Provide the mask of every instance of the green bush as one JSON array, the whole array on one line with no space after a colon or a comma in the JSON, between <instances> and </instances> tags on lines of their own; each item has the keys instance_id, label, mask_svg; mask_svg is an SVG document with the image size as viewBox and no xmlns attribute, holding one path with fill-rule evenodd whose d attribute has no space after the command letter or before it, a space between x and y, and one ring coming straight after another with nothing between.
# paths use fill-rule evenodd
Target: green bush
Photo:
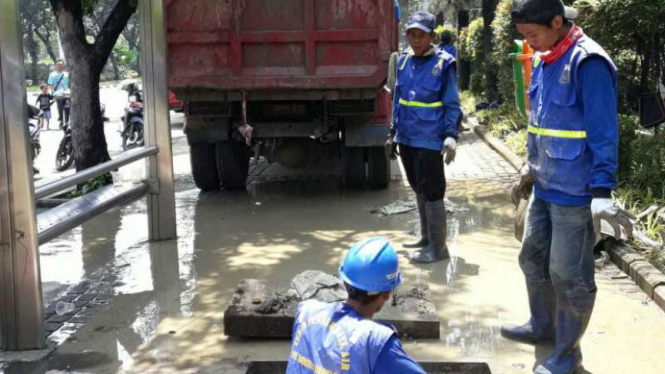
<instances>
[{"instance_id":1,"label":"green bush","mask_svg":"<svg viewBox=\"0 0 665 374\"><path fill-rule=\"evenodd\" d=\"M477 96L473 94L470 90L460 92L460 100L463 111L467 114L471 114L475 112L475 108L478 100Z\"/></svg>"},{"instance_id":2,"label":"green bush","mask_svg":"<svg viewBox=\"0 0 665 374\"><path fill-rule=\"evenodd\" d=\"M645 136L641 136L634 140L627 149L623 149L619 152L629 152L629 154L623 156L624 160L629 158L628 165L624 165L629 169L623 172L624 179L620 182L627 184L630 188L642 191L652 191L656 199L665 200L665 135L661 133L651 137Z\"/></svg>"},{"instance_id":3,"label":"green bush","mask_svg":"<svg viewBox=\"0 0 665 374\"><path fill-rule=\"evenodd\" d=\"M620 72L620 108L625 111L629 110L634 113L637 109L637 101L640 93L646 90L653 90L659 78L665 79L665 14L665 0L577 0L574 5L580 12L578 23L584 31L602 46L614 60Z\"/></svg>"},{"instance_id":4,"label":"green bush","mask_svg":"<svg viewBox=\"0 0 665 374\"><path fill-rule=\"evenodd\" d=\"M482 44L482 35L484 27L482 18L479 18L472 21L467 28L464 28L460 36L459 47L459 52L460 58L469 61L473 64L474 68L479 69L484 60Z\"/></svg>"},{"instance_id":5,"label":"green bush","mask_svg":"<svg viewBox=\"0 0 665 374\"><path fill-rule=\"evenodd\" d=\"M639 126L636 118L624 115L619 115L619 154L617 176L619 183L622 183L630 179L632 168L632 150L631 152L632 145L638 138L636 132L639 128Z\"/></svg>"},{"instance_id":6,"label":"green bush","mask_svg":"<svg viewBox=\"0 0 665 374\"><path fill-rule=\"evenodd\" d=\"M528 134L526 130L519 130L521 131L509 133L506 137L505 140L506 145L516 154L521 157L526 158L527 154L527 136Z\"/></svg>"},{"instance_id":7,"label":"green bush","mask_svg":"<svg viewBox=\"0 0 665 374\"><path fill-rule=\"evenodd\" d=\"M471 92L475 95L481 96L483 95L485 83L484 78L485 78L483 74L478 72L479 73L474 73L471 75L470 84L470 88Z\"/></svg>"},{"instance_id":8,"label":"green bush","mask_svg":"<svg viewBox=\"0 0 665 374\"><path fill-rule=\"evenodd\" d=\"M495 14L495 18L492 24L493 46L492 59L497 67L498 71L498 86L500 98L506 102L514 102L514 89L513 64L508 55L513 52L514 40L523 39L517 32L515 27L512 23L510 12L515 0L501 0L498 5Z\"/></svg>"}]
</instances>

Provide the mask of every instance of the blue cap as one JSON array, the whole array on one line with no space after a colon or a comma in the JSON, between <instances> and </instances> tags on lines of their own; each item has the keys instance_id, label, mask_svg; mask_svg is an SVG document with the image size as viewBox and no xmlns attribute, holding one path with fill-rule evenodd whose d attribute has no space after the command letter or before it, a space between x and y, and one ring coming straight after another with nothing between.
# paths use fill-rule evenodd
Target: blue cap
<instances>
[{"instance_id":1,"label":"blue cap","mask_svg":"<svg viewBox=\"0 0 665 374\"><path fill-rule=\"evenodd\" d=\"M396 252L388 240L382 237L373 237L359 242L353 245L348 251L342 264L339 269L340 276L344 282L360 290L373 293L386 292L391 290L398 286L401 282L401 274L399 268L399 260Z\"/></svg>"},{"instance_id":2,"label":"blue cap","mask_svg":"<svg viewBox=\"0 0 665 374\"><path fill-rule=\"evenodd\" d=\"M414 13L410 15L406 29L407 31L414 28L417 28L427 33L432 33L436 26L436 19L434 15L428 12L423 11L419 11Z\"/></svg>"}]
</instances>

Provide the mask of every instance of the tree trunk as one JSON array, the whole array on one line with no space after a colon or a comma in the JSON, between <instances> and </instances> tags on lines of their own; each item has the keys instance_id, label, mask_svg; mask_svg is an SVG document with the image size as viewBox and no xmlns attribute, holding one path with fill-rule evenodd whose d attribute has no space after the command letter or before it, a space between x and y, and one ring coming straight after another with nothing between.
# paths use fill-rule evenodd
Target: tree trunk
<instances>
[{"instance_id":1,"label":"tree trunk","mask_svg":"<svg viewBox=\"0 0 665 374\"><path fill-rule=\"evenodd\" d=\"M642 62L641 68L640 83L640 93L645 93L649 91L649 75L651 71L652 55L653 49L649 43L644 43L647 45L644 49L644 56Z\"/></svg>"},{"instance_id":2,"label":"tree trunk","mask_svg":"<svg viewBox=\"0 0 665 374\"><path fill-rule=\"evenodd\" d=\"M71 122L76 170L80 171L110 160L104 132L104 126L101 114L99 98L100 83L100 74L122 30L131 16L137 9L137 0L119 0L92 44L88 43L83 18L84 13L82 1L62 0L50 0L51 6L57 22L63 47L67 60L70 76L71 102Z\"/></svg>"},{"instance_id":3,"label":"tree trunk","mask_svg":"<svg viewBox=\"0 0 665 374\"><path fill-rule=\"evenodd\" d=\"M27 72L27 78L32 81L33 86L41 83L39 77L39 47L35 39L33 30L32 25L27 25L26 45L30 59L30 67Z\"/></svg>"},{"instance_id":4,"label":"tree trunk","mask_svg":"<svg viewBox=\"0 0 665 374\"><path fill-rule=\"evenodd\" d=\"M112 52L109 57L110 63L113 70L114 78L115 81L121 80L121 76L120 73L115 56L115 52Z\"/></svg>"},{"instance_id":5,"label":"tree trunk","mask_svg":"<svg viewBox=\"0 0 665 374\"><path fill-rule=\"evenodd\" d=\"M483 54L485 58L482 69L484 70L485 80L485 96L486 100L491 102L498 97L498 77L497 73L500 67L491 58L493 48L492 37L492 30L491 25L494 19L495 11L498 4L498 0L482 0L482 12L484 28L483 29Z\"/></svg>"},{"instance_id":6,"label":"tree trunk","mask_svg":"<svg viewBox=\"0 0 665 374\"><path fill-rule=\"evenodd\" d=\"M50 34L40 32L39 28L35 27L34 30L35 34L41 41L45 47L48 54L54 63L58 58L56 54L50 41Z\"/></svg>"},{"instance_id":7,"label":"tree trunk","mask_svg":"<svg viewBox=\"0 0 665 374\"><path fill-rule=\"evenodd\" d=\"M470 62L465 59L460 59L458 62L458 70L459 82L460 90L467 90L470 88L471 66ZM458 35L461 35L461 30L469 26L469 20L470 16L468 10L460 10L457 15L458 29Z\"/></svg>"},{"instance_id":8,"label":"tree trunk","mask_svg":"<svg viewBox=\"0 0 665 374\"><path fill-rule=\"evenodd\" d=\"M68 56L68 65L70 66L72 107L71 108L71 118L73 141L75 148L75 161L77 170L82 170L110 160L105 137L103 119L102 121L99 96L100 86L99 82L101 70L92 59L81 56L74 57L70 52ZM63 46L66 52L68 48Z\"/></svg>"}]
</instances>

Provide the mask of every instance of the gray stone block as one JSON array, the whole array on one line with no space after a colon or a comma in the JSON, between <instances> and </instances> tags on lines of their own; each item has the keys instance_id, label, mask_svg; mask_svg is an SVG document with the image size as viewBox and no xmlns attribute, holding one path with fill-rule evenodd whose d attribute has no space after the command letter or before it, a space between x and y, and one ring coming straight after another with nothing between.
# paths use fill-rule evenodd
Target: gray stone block
<instances>
[{"instance_id":1,"label":"gray stone block","mask_svg":"<svg viewBox=\"0 0 665 374\"><path fill-rule=\"evenodd\" d=\"M648 262L637 261L630 264L630 276L649 297L653 299L654 295L654 289L659 286L665 285L665 276L656 268Z\"/></svg>"},{"instance_id":2,"label":"gray stone block","mask_svg":"<svg viewBox=\"0 0 665 374\"><path fill-rule=\"evenodd\" d=\"M228 336L235 336L249 338L290 338L292 334L295 312L295 304L290 304L285 308L274 314L260 314L254 311L256 305L248 294L240 291L232 298L233 302L226 310L224 316L224 333ZM429 291L425 289L420 291L425 295L421 298L411 298L408 293L402 293L398 297L401 301L399 305L394 306L388 301L380 312L373 318L379 322L388 323L394 326L400 336L418 339L440 339L440 321L434 305L430 300ZM269 286L265 285L265 281L253 280L264 285L264 287L253 293L254 298L260 300L266 300L271 291ZM402 286L400 290L406 290L408 287ZM248 281L243 279L240 285Z\"/></svg>"},{"instance_id":3,"label":"gray stone block","mask_svg":"<svg viewBox=\"0 0 665 374\"><path fill-rule=\"evenodd\" d=\"M665 312L665 285L655 287L653 299L658 306Z\"/></svg>"},{"instance_id":4,"label":"gray stone block","mask_svg":"<svg viewBox=\"0 0 665 374\"><path fill-rule=\"evenodd\" d=\"M646 258L625 244L611 239L605 242L605 250L609 253L611 258L614 263L626 273L630 275L631 269L631 264L638 262L647 262Z\"/></svg>"},{"instance_id":5,"label":"gray stone block","mask_svg":"<svg viewBox=\"0 0 665 374\"><path fill-rule=\"evenodd\" d=\"M61 315L54 314L54 315L50 317L47 321L47 323L59 323L61 324L70 320L73 316L73 314L69 314L60 316Z\"/></svg>"}]
</instances>

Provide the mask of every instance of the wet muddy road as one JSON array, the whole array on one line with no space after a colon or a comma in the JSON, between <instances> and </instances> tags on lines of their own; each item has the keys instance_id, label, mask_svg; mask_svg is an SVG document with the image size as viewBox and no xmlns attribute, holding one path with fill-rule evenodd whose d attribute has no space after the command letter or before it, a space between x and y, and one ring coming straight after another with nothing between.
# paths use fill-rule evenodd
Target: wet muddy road
<instances>
[{"instance_id":1,"label":"wet muddy road","mask_svg":"<svg viewBox=\"0 0 665 374\"><path fill-rule=\"evenodd\" d=\"M384 235L396 243L407 240L418 224L415 211L389 216L372 213L372 209L414 197L402 179L399 165L393 165L394 180L386 191L346 191L342 189L335 164L296 174L262 163L255 165L248 193L199 193L188 175L189 165L186 142L177 129L174 134L177 193L178 240L170 242L148 243L144 200L98 218L41 248L43 278L49 301L73 285L86 281L106 285L107 301L90 306L90 318L67 322L51 339L62 343L50 360L39 363L11 364L0 371L7 374L114 373L234 373L238 365L255 360L287 360L290 342L282 340L244 340L224 337L223 314L241 278L261 278L276 284L286 282L305 269L316 269L335 274L343 253L353 242L372 235ZM441 340L404 341L405 349L418 360L488 362L493 373L530 373L536 362L548 356L552 347L535 347L507 341L499 336L499 326L505 321L524 321L529 317L523 278L517 262L519 244L512 236L514 210L506 189L514 178L512 169L474 136L466 135L455 166L447 170L448 196L458 209L448 219L448 239L452 260L428 266L413 266L406 261L406 251L401 251L403 276L411 282L427 283L441 321ZM630 281L622 278L610 264L596 275L600 290L594 316L583 343L587 373L634 373L653 374L665 372L661 349L665 332L665 315Z\"/></svg>"}]
</instances>

